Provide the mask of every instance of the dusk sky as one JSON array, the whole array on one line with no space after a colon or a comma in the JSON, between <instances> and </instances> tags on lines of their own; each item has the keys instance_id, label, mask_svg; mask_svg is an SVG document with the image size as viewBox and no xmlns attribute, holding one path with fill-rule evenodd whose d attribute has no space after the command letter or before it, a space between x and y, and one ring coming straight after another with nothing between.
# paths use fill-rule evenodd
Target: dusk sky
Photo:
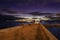
<instances>
[{"instance_id":1,"label":"dusk sky","mask_svg":"<svg viewBox=\"0 0 60 40\"><path fill-rule=\"evenodd\" d=\"M10 11L15 11L17 14L22 13L23 13L36 12L37 10L37 12L50 13L60 13L60 0L0 0L0 11L3 12L7 13L5 12ZM17 13L17 12L18 12L19 13ZM3 14L4 14L5 13L3 13Z\"/></svg>"},{"instance_id":2,"label":"dusk sky","mask_svg":"<svg viewBox=\"0 0 60 40\"><path fill-rule=\"evenodd\" d=\"M51 12L51 11L55 12L59 12L60 10L60 1L58 0L4 0L0 1L0 8L7 8L5 9L10 8L22 11L28 11L26 12L31 11L36 11L47 12Z\"/></svg>"}]
</instances>

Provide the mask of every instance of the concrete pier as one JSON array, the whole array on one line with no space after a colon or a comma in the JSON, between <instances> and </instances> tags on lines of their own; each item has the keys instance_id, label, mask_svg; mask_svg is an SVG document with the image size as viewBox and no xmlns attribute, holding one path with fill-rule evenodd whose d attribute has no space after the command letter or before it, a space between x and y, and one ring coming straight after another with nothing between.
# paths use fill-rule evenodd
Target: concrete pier
<instances>
[{"instance_id":1,"label":"concrete pier","mask_svg":"<svg viewBox=\"0 0 60 40\"><path fill-rule=\"evenodd\" d=\"M39 24L32 23L34 24L26 25L18 26L9 28L3 29L0 30L0 40L58 40L55 36L48 31L41 23Z\"/></svg>"}]
</instances>

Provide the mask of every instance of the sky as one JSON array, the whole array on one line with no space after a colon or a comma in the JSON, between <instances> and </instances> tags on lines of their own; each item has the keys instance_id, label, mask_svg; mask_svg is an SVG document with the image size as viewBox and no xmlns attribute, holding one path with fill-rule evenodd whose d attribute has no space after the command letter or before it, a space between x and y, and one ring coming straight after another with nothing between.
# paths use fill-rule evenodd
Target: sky
<instances>
[{"instance_id":1,"label":"sky","mask_svg":"<svg viewBox=\"0 0 60 40\"><path fill-rule=\"evenodd\" d=\"M25 13L36 12L49 13L60 13L60 0L0 0L0 14L17 14L17 15L22 13L23 14ZM25 15L23 15L23 16L24 16Z\"/></svg>"}]
</instances>

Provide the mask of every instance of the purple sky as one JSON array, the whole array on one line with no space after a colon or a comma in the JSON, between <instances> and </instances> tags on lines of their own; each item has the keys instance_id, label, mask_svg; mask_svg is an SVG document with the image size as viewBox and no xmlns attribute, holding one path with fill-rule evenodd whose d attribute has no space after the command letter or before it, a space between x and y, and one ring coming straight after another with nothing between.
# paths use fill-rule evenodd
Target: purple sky
<instances>
[{"instance_id":1,"label":"purple sky","mask_svg":"<svg viewBox=\"0 0 60 40\"><path fill-rule=\"evenodd\" d=\"M0 9L4 9L5 7L5 9L9 8L22 11L25 12L37 11L42 12L60 12L60 1L58 0L44 0L46 1L42 0L14 0L16 1L12 0L4 0L6 1L3 0L1 1L0 2Z\"/></svg>"},{"instance_id":2,"label":"purple sky","mask_svg":"<svg viewBox=\"0 0 60 40\"><path fill-rule=\"evenodd\" d=\"M11 15L17 17L33 17L33 15L28 14L24 14L27 13L36 12L49 13L60 13L60 0L0 0L0 14L9 15ZM12 12L11 13L11 11L12 11ZM10 13L9 14L9 12L10 12ZM13 14L13 12L14 12L14 13Z\"/></svg>"}]
</instances>

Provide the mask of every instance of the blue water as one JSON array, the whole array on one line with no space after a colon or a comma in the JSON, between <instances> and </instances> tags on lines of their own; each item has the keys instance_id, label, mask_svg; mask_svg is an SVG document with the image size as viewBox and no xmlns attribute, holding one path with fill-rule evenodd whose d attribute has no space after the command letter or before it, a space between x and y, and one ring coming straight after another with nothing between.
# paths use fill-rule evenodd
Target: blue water
<instances>
[{"instance_id":1,"label":"blue water","mask_svg":"<svg viewBox=\"0 0 60 40\"><path fill-rule=\"evenodd\" d=\"M56 23L60 24L60 20L41 20L40 22L44 24L58 24Z\"/></svg>"},{"instance_id":2,"label":"blue water","mask_svg":"<svg viewBox=\"0 0 60 40\"><path fill-rule=\"evenodd\" d=\"M0 29L8 28L17 26L24 25L30 24L32 23L25 22L21 22L11 21L7 21L1 22L0 20Z\"/></svg>"},{"instance_id":3,"label":"blue water","mask_svg":"<svg viewBox=\"0 0 60 40\"><path fill-rule=\"evenodd\" d=\"M58 40L60 40L60 27L50 27L48 28L47 28L54 36L58 38ZM58 21L59 20L55 21L50 20L52 21L41 21L41 22L43 25L46 24L44 25L49 24L60 24L60 20Z\"/></svg>"},{"instance_id":4,"label":"blue water","mask_svg":"<svg viewBox=\"0 0 60 40\"><path fill-rule=\"evenodd\" d=\"M60 27L48 27L47 29L56 37L60 40ZM45 25L46 25L46 24L45 23Z\"/></svg>"},{"instance_id":5,"label":"blue water","mask_svg":"<svg viewBox=\"0 0 60 40\"><path fill-rule=\"evenodd\" d=\"M0 29L2 29L12 27L17 26L22 24L19 22L10 21L8 22L0 22Z\"/></svg>"},{"instance_id":6,"label":"blue water","mask_svg":"<svg viewBox=\"0 0 60 40\"><path fill-rule=\"evenodd\" d=\"M53 28L49 28L51 27L47 28L48 30L60 40L60 28L52 27Z\"/></svg>"}]
</instances>

